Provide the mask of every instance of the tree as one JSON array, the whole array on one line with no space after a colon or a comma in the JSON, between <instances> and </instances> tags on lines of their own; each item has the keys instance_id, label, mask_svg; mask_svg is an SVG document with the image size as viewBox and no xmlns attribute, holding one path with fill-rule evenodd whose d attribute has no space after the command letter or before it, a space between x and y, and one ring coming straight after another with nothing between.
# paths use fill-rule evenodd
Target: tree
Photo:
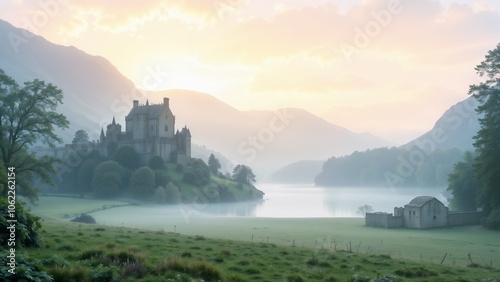
<instances>
[{"instance_id":1,"label":"tree","mask_svg":"<svg viewBox=\"0 0 500 282\"><path fill-rule=\"evenodd\" d=\"M78 187L78 191L82 197L86 192L90 192L92 187L91 184L92 178L93 180L94 171L98 163L96 160L92 159L89 158L84 161L78 169L77 173L76 180Z\"/></svg>"},{"instance_id":2,"label":"tree","mask_svg":"<svg viewBox=\"0 0 500 282\"><path fill-rule=\"evenodd\" d=\"M105 161L96 166L92 180L92 187L98 197L106 198L110 198L117 195L123 185L123 179L124 169L121 165L114 161Z\"/></svg>"},{"instance_id":3,"label":"tree","mask_svg":"<svg viewBox=\"0 0 500 282\"><path fill-rule=\"evenodd\" d=\"M362 216L366 218L366 214L369 213L373 212L373 207L369 205L366 205L366 204L362 206L359 206L357 212L355 213L359 214L363 215Z\"/></svg>"},{"instance_id":4,"label":"tree","mask_svg":"<svg viewBox=\"0 0 500 282\"><path fill-rule=\"evenodd\" d=\"M160 186L158 186L155 190L154 195L155 201L160 204L162 204L166 203L166 192L164 187Z\"/></svg>"},{"instance_id":5,"label":"tree","mask_svg":"<svg viewBox=\"0 0 500 282\"><path fill-rule=\"evenodd\" d=\"M165 162L163 158L159 156L153 156L149 161L148 165L151 169L155 170L159 169L161 170L165 169Z\"/></svg>"},{"instance_id":6,"label":"tree","mask_svg":"<svg viewBox=\"0 0 500 282\"><path fill-rule=\"evenodd\" d=\"M178 203L181 199L181 195L180 190L173 182L169 182L165 188L166 195L166 199L167 203L169 203L173 204Z\"/></svg>"},{"instance_id":7,"label":"tree","mask_svg":"<svg viewBox=\"0 0 500 282\"><path fill-rule=\"evenodd\" d=\"M119 163L121 166L134 170L138 168L140 163L139 156L135 148L130 145L122 145L118 147L118 149L114 152L113 156L113 160Z\"/></svg>"},{"instance_id":8,"label":"tree","mask_svg":"<svg viewBox=\"0 0 500 282\"><path fill-rule=\"evenodd\" d=\"M463 157L463 161L456 163L448 178L448 186L447 190L452 193L452 197L450 201L450 207L456 210L463 211L474 211L477 209L476 198L476 194L480 186L479 182L475 178L473 168L475 155L471 152L466 152Z\"/></svg>"},{"instance_id":9,"label":"tree","mask_svg":"<svg viewBox=\"0 0 500 282\"><path fill-rule=\"evenodd\" d=\"M23 195L32 201L37 200L37 193L30 183L34 176L38 177L45 183L54 185L50 176L55 174L54 165L59 159L49 156L38 156L28 150L36 141L52 147L62 142L61 138L55 134L56 129L63 129L68 127L69 123L64 115L56 112L57 106L62 103L63 95L62 91L55 86L36 79L25 83L21 88L15 81L0 70L0 157L4 168L14 167L16 175L16 184L19 189L18 194ZM2 196L6 198L8 189L2 189ZM6 187L6 177L0 177L3 181L3 187ZM5 169L0 173L5 174Z\"/></svg>"},{"instance_id":10,"label":"tree","mask_svg":"<svg viewBox=\"0 0 500 282\"><path fill-rule=\"evenodd\" d=\"M256 181L255 176L250 167L243 165L238 164L233 170L233 172L232 179L235 181L251 185Z\"/></svg>"},{"instance_id":11,"label":"tree","mask_svg":"<svg viewBox=\"0 0 500 282\"><path fill-rule=\"evenodd\" d=\"M153 171L150 167L143 166L136 170L132 175L129 182L129 185L136 196L140 198L146 198L149 196L153 195L155 186L155 175Z\"/></svg>"},{"instance_id":12,"label":"tree","mask_svg":"<svg viewBox=\"0 0 500 282\"><path fill-rule=\"evenodd\" d=\"M479 122L481 127L474 139L475 139L474 146L478 154L474 166L475 173L477 178L481 183L478 193L478 202L483 207L483 211L485 215L485 225L490 228L500 229L500 148L499 144L500 136L500 43L494 50L490 50L486 56L484 61L477 65L475 69L480 77L487 79L479 84L471 85L468 93L478 100L479 105L476 111L481 115Z\"/></svg>"},{"instance_id":13,"label":"tree","mask_svg":"<svg viewBox=\"0 0 500 282\"><path fill-rule=\"evenodd\" d=\"M208 165L213 175L217 175L218 173L218 171L221 167L221 165L219 161L214 155L215 154L210 154L208 161Z\"/></svg>"},{"instance_id":14,"label":"tree","mask_svg":"<svg viewBox=\"0 0 500 282\"><path fill-rule=\"evenodd\" d=\"M84 130L77 130L75 133L74 137L72 141L72 144L86 144L90 142L89 139L88 133Z\"/></svg>"}]
</instances>

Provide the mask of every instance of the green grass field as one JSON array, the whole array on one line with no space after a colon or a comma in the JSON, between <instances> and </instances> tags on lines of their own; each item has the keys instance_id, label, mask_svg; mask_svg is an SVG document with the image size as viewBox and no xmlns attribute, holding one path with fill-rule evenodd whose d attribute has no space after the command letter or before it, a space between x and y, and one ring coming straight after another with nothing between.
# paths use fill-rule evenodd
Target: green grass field
<instances>
[{"instance_id":1,"label":"green grass field","mask_svg":"<svg viewBox=\"0 0 500 282\"><path fill-rule=\"evenodd\" d=\"M437 263L421 262L399 259L395 256L375 254L367 255L362 252L333 251L327 248L313 248L285 246L280 244L256 242L252 243L233 240L212 239L197 235L184 235L172 232L148 231L123 227L115 227L64 222L48 218L44 223L43 232L44 246L41 248L20 250L20 254L28 255L35 260L57 281L229 281L367 281L379 277L392 277L390 281L498 281L500 277L500 270L479 266L473 267L445 266ZM345 226L352 225L346 220Z\"/></svg>"},{"instance_id":2,"label":"green grass field","mask_svg":"<svg viewBox=\"0 0 500 282\"><path fill-rule=\"evenodd\" d=\"M102 206L116 204L120 202L50 197L41 197L38 206L31 208L35 213L45 217L60 218L62 214L85 212L101 208L92 214L99 224L132 227L142 230L173 232L191 236L200 235L209 238L225 239L257 243L271 243L282 246L293 246L317 249L353 251L366 254L387 255L393 257L435 263L440 263L446 253L445 265L466 266L469 262L469 253L474 263L500 269L500 232L487 230L479 226L470 226L424 230L398 229L382 229L365 226L362 218L303 218L299 219L236 217L210 217L197 215L185 210L183 215L181 207L160 208L156 206L126 206L101 210Z\"/></svg>"}]
</instances>

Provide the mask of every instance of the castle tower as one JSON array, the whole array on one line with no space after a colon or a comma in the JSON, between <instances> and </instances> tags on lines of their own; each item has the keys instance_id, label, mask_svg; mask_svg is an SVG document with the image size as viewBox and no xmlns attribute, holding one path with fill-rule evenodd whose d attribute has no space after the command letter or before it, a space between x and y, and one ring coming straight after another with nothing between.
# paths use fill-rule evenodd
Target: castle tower
<instances>
[{"instance_id":1,"label":"castle tower","mask_svg":"<svg viewBox=\"0 0 500 282\"><path fill-rule=\"evenodd\" d=\"M107 126L106 135L107 138L106 139L107 142L113 141L114 142L118 142L118 135L122 134L121 133L121 125L116 123L115 118L114 116L111 124Z\"/></svg>"}]
</instances>

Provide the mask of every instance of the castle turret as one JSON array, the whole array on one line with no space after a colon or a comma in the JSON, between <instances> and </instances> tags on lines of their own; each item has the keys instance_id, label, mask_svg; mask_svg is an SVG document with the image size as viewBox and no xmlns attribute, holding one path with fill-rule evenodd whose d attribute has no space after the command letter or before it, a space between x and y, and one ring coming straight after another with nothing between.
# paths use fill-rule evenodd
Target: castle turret
<instances>
[{"instance_id":1,"label":"castle turret","mask_svg":"<svg viewBox=\"0 0 500 282\"><path fill-rule=\"evenodd\" d=\"M169 106L169 98L165 97L163 99L163 104L167 106L168 108Z\"/></svg>"},{"instance_id":2,"label":"castle turret","mask_svg":"<svg viewBox=\"0 0 500 282\"><path fill-rule=\"evenodd\" d=\"M103 143L104 143L105 139L105 137L104 132L102 127L101 129L100 138L100 142Z\"/></svg>"},{"instance_id":3,"label":"castle turret","mask_svg":"<svg viewBox=\"0 0 500 282\"><path fill-rule=\"evenodd\" d=\"M138 107L139 103L139 101L137 100L133 100L133 108L134 108Z\"/></svg>"}]
</instances>

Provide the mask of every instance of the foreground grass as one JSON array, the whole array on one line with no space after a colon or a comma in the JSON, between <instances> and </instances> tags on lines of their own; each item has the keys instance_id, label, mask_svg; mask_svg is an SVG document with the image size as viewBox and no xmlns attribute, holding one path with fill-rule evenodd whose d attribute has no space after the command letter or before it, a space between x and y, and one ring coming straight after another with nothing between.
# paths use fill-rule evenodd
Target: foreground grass
<instances>
[{"instance_id":1,"label":"foreground grass","mask_svg":"<svg viewBox=\"0 0 500 282\"><path fill-rule=\"evenodd\" d=\"M160 231L149 231L127 228L70 223L47 219L43 226L44 247L36 249L25 249L19 251L34 258L58 281L224 281L366 281L378 277L393 277L391 281L500 281L500 271L477 265L473 268L424 263L392 258L388 255L370 255L362 253L344 251L333 251L323 246L315 249L309 248L277 245L264 242L256 243L217 239L210 239L195 235L190 236Z\"/></svg>"},{"instance_id":2,"label":"foreground grass","mask_svg":"<svg viewBox=\"0 0 500 282\"><path fill-rule=\"evenodd\" d=\"M360 218L270 218L207 216L213 207L209 205L191 206L182 205L176 206L141 205L102 209L103 205L107 207L117 203L84 199L77 199L54 197L41 197L37 205L31 209L35 214L46 217L62 219L64 214L87 212L95 210L92 214L99 224L130 227L146 230L173 232L191 236L201 235L208 238L225 239L258 243L271 243L281 246L294 246L312 249L349 250L371 255L389 255L394 258L400 258L440 264L446 253L446 258L443 264L453 266L465 266L469 264L469 253L474 263L500 269L500 232L496 231L486 230L478 226L469 226L424 230L402 229L383 229L364 226L364 221ZM237 213L245 216L245 212L255 207L250 204L239 203Z\"/></svg>"}]
</instances>

